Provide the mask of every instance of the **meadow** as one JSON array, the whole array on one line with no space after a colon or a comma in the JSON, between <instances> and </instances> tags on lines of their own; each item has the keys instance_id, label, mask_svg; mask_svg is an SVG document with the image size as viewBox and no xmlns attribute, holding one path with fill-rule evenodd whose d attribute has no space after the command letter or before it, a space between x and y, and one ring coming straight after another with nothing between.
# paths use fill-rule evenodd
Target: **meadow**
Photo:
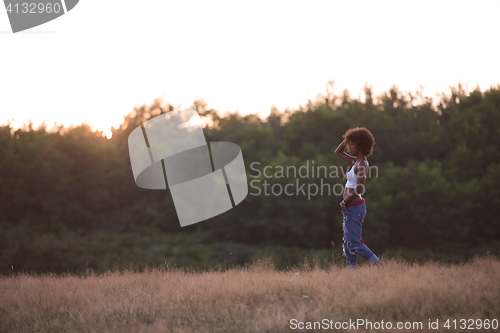
<instances>
[{"instance_id":1,"label":"meadow","mask_svg":"<svg viewBox=\"0 0 500 333\"><path fill-rule=\"evenodd\" d=\"M300 265L277 271L270 257L263 256L251 264L224 269L220 266L202 271L167 266L107 271L99 275L91 271L80 274L29 274L24 272L0 277L0 332L247 332L341 332L360 331L365 332L406 331L410 332L497 331L500 318L500 259L490 254L477 256L465 263L457 264L431 261L413 262L400 258L386 258L387 267L371 267L361 260L356 271L347 271L340 262L305 261Z\"/></svg>"}]
</instances>

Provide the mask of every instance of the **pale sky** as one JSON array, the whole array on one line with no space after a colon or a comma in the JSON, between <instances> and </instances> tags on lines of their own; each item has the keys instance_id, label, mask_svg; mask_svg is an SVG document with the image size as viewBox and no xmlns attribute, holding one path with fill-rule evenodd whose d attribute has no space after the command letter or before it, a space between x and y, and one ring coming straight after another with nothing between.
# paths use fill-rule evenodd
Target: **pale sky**
<instances>
[{"instance_id":1,"label":"pale sky","mask_svg":"<svg viewBox=\"0 0 500 333\"><path fill-rule=\"evenodd\" d=\"M361 91L365 83L371 85L375 94L388 91L393 84L399 85L400 90L414 92L423 84L425 96L434 97L436 93L462 82L472 89L478 84L483 91L500 82L498 31L500 31L500 1L227 1L175 1L81 0L73 10L53 21L20 33L12 35L6 11L0 11L0 125L10 121L16 128L31 118L36 125L45 120L49 128L54 124L79 124L86 119L93 128L109 132L111 125L118 125L134 106L152 103L158 96L182 109L201 97L217 111L238 111L243 114L256 113L263 117L268 115L273 104L280 110L296 108L326 92L325 84L334 79L334 93L339 94L347 88L353 98L363 97Z\"/></svg>"}]
</instances>

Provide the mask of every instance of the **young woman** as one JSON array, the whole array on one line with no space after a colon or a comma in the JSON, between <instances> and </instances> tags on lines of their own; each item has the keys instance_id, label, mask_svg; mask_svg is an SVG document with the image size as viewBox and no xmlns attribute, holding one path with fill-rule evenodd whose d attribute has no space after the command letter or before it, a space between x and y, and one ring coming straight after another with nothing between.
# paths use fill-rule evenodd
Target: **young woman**
<instances>
[{"instance_id":1,"label":"young woman","mask_svg":"<svg viewBox=\"0 0 500 333\"><path fill-rule=\"evenodd\" d=\"M365 199L361 197L360 193L364 193L364 185L368 171L369 165L366 158L372 154L374 144L375 144L374 138L370 131L363 127L358 127L348 130L343 136L345 138L335 151L338 156L353 166L347 175L347 181L343 195L343 199L340 204L343 215L343 248L347 269L356 269L357 264L358 254L366 260L372 265L384 265L380 260L362 241L362 224L366 214L366 210ZM349 154L343 153L346 146Z\"/></svg>"}]
</instances>

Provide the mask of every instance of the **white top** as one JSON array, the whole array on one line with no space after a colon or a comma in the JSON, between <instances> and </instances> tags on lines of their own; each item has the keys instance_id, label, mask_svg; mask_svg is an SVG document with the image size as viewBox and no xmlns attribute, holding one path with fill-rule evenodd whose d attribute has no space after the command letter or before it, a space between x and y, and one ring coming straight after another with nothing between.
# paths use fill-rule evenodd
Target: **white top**
<instances>
[{"instance_id":1,"label":"white top","mask_svg":"<svg viewBox=\"0 0 500 333\"><path fill-rule=\"evenodd\" d=\"M354 171L356 164L355 164L348 173L347 176L347 181L345 187L355 189L357 184L357 176Z\"/></svg>"}]
</instances>

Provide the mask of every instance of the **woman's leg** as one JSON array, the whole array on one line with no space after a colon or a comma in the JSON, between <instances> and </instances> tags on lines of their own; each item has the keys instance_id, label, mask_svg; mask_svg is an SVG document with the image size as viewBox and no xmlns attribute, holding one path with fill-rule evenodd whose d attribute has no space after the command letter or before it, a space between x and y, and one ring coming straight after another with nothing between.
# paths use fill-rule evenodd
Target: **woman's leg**
<instances>
[{"instance_id":1,"label":"woman's leg","mask_svg":"<svg viewBox=\"0 0 500 333\"><path fill-rule=\"evenodd\" d=\"M355 268L357 264L357 258L358 254L361 256L371 264L375 264L379 259L376 255L361 242L362 225L366 212L366 207L365 203L360 205L352 206L348 207L346 211L344 211L344 221L343 225L344 233L344 242L343 247L346 258L346 262L347 268Z\"/></svg>"},{"instance_id":2,"label":"woman's leg","mask_svg":"<svg viewBox=\"0 0 500 333\"><path fill-rule=\"evenodd\" d=\"M352 253L347 245L350 244L351 239L350 235L353 231L348 228L349 223L347 221L350 219L351 213L347 210L343 212L343 245L342 243L343 250L343 254L346 258L346 269L356 269L357 264L358 254L356 253Z\"/></svg>"}]
</instances>

